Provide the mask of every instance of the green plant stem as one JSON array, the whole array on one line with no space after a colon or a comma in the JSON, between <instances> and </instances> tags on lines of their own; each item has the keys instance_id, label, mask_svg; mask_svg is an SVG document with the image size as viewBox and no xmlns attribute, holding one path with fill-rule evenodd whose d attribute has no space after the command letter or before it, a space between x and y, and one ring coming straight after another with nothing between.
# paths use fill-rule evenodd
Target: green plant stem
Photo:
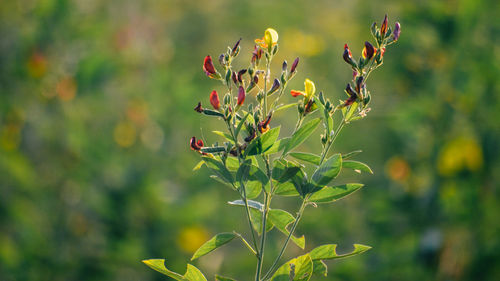
<instances>
[{"instance_id":1,"label":"green plant stem","mask_svg":"<svg viewBox=\"0 0 500 281\"><path fill-rule=\"evenodd\" d=\"M277 265L285 251L292 236L296 228L308 202L307 199L308 201L309 196L307 196L303 201L299 210L297 214L297 216L283 245L278 256L277 257L274 261L270 268L264 276L263 279L264 280L269 277L269 275L273 273L273 270L275 270Z\"/></svg>"},{"instance_id":2,"label":"green plant stem","mask_svg":"<svg viewBox=\"0 0 500 281\"><path fill-rule=\"evenodd\" d=\"M324 161L329 151L340 132L345 125L346 123L346 121L344 117L334 133L333 137L331 138L322 155L318 166L322 164Z\"/></svg>"},{"instance_id":3,"label":"green plant stem","mask_svg":"<svg viewBox=\"0 0 500 281\"><path fill-rule=\"evenodd\" d=\"M234 234L240 238L240 239L244 244L253 254L257 256L257 253L252 247L244 238L242 235L234 231L233 232Z\"/></svg>"}]
</instances>

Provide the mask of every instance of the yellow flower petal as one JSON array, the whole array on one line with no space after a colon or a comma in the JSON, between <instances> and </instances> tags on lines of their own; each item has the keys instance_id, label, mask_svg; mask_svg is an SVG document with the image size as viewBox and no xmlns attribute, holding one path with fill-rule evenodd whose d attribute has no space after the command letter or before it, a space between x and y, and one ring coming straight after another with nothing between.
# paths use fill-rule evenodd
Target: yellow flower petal
<instances>
[{"instance_id":1,"label":"yellow flower petal","mask_svg":"<svg viewBox=\"0 0 500 281\"><path fill-rule=\"evenodd\" d=\"M314 94L316 89L315 86L315 85L310 79L306 79L304 83L305 85L305 87L306 97L308 101Z\"/></svg>"},{"instance_id":2,"label":"yellow flower petal","mask_svg":"<svg viewBox=\"0 0 500 281\"><path fill-rule=\"evenodd\" d=\"M279 36L278 35L277 31L271 28L267 28L269 29L266 29L264 39L266 43L269 46L273 46L271 45L277 44Z\"/></svg>"}]
</instances>

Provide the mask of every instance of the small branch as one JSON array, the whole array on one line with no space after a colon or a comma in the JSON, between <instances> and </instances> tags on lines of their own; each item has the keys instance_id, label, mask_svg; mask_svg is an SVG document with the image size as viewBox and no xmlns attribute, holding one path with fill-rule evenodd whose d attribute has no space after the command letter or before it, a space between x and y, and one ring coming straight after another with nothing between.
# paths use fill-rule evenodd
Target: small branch
<instances>
[{"instance_id":1,"label":"small branch","mask_svg":"<svg viewBox=\"0 0 500 281\"><path fill-rule=\"evenodd\" d=\"M253 254L257 256L258 255L257 253L252 247L244 238L242 235L234 231L233 232L234 234L239 237L244 244Z\"/></svg>"}]
</instances>

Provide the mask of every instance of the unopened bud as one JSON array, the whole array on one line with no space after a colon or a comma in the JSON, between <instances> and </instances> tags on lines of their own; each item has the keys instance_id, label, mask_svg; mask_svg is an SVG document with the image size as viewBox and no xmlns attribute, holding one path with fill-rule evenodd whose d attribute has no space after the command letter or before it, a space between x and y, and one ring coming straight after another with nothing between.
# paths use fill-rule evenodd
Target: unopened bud
<instances>
[{"instance_id":1,"label":"unopened bud","mask_svg":"<svg viewBox=\"0 0 500 281\"><path fill-rule=\"evenodd\" d=\"M194 109L196 112L201 113L203 112L203 109L201 103L200 101Z\"/></svg>"},{"instance_id":2,"label":"unopened bud","mask_svg":"<svg viewBox=\"0 0 500 281\"><path fill-rule=\"evenodd\" d=\"M297 57L294 61L291 67L290 72L294 74L296 71L296 69L298 65L299 61L299 57Z\"/></svg>"},{"instance_id":3,"label":"unopened bud","mask_svg":"<svg viewBox=\"0 0 500 281\"><path fill-rule=\"evenodd\" d=\"M284 73L287 69L287 62L288 61L284 60L282 66L282 70Z\"/></svg>"},{"instance_id":4,"label":"unopened bud","mask_svg":"<svg viewBox=\"0 0 500 281\"><path fill-rule=\"evenodd\" d=\"M388 18L387 13L384 18L383 22L381 26L380 31L382 38L384 38L386 33L387 33L388 25Z\"/></svg>"},{"instance_id":5,"label":"unopened bud","mask_svg":"<svg viewBox=\"0 0 500 281\"><path fill-rule=\"evenodd\" d=\"M280 86L280 81L278 79L274 79L274 80L273 84L271 88L268 92L267 95L271 95L272 94L278 90Z\"/></svg>"},{"instance_id":6,"label":"unopened bud","mask_svg":"<svg viewBox=\"0 0 500 281\"><path fill-rule=\"evenodd\" d=\"M239 86L237 102L237 105L241 106L244 102L246 95L245 89L241 86Z\"/></svg>"},{"instance_id":7,"label":"unopened bud","mask_svg":"<svg viewBox=\"0 0 500 281\"><path fill-rule=\"evenodd\" d=\"M392 40L397 41L399 39L401 31L401 27L399 22L396 22L395 24L395 28L393 33L393 37L394 39Z\"/></svg>"},{"instance_id":8,"label":"unopened bud","mask_svg":"<svg viewBox=\"0 0 500 281\"><path fill-rule=\"evenodd\" d=\"M242 39L241 37L236 43L232 49L231 51L231 55L232 57L236 57L238 54L240 49L239 44L240 46L240 42Z\"/></svg>"},{"instance_id":9,"label":"unopened bud","mask_svg":"<svg viewBox=\"0 0 500 281\"><path fill-rule=\"evenodd\" d=\"M218 94L215 90L211 92L210 97L210 102L214 109L217 110L220 108L220 103Z\"/></svg>"}]
</instances>

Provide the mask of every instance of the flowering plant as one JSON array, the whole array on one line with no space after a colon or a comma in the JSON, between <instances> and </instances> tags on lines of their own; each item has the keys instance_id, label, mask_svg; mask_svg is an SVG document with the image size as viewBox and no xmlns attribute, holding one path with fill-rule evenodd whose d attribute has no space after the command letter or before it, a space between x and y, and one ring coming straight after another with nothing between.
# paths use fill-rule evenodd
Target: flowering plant
<instances>
[{"instance_id":1,"label":"flowering plant","mask_svg":"<svg viewBox=\"0 0 500 281\"><path fill-rule=\"evenodd\" d=\"M203 69L207 76L224 84L228 90L221 99L216 91L210 92L209 99L212 109L204 107L200 101L195 108L195 112L220 119L225 125L227 132L216 131L225 141L207 147L202 140L192 136L189 142L190 148L199 154L202 159L195 169L205 165L213 173L211 177L234 190L239 198L228 204L243 208L249 227L249 238L235 231L219 233L204 244L194 253L192 260L199 258L235 239L241 240L243 244L256 258L255 280L309 280L313 274L327 275L327 266L324 261L357 255L368 250L369 246L354 243L354 250L346 254L337 253L335 244L323 245L280 265L281 259L290 241L301 248L305 249L305 238L293 234L307 206L317 207L317 204L334 202L360 189L364 185L357 183L331 184L343 169L372 173L371 169L362 162L351 160L360 150L344 154L330 153L337 136L347 124L365 117L370 109L371 94L367 89L366 81L373 70L382 65L386 47L397 41L400 35L400 25L396 22L394 30L389 29L386 15L380 28L373 24L371 29L376 45L366 41L359 61L355 61L348 46L344 46L343 58L350 66L353 72L352 81L344 88L348 98L337 103L331 101L321 92L317 92L313 81L306 79L303 90L291 90L290 95L301 99L296 103L282 104L281 100L291 79L296 75L299 62L297 57L289 69L287 62L283 62L280 75L276 79L271 78L270 66L278 50L278 33L272 28L266 29L263 39L257 39L249 67L236 72L232 64L240 52L240 40L217 58L221 67L220 73L214 65L211 56L204 58ZM163 259L151 259L142 261L155 270L177 280L197 281L206 279L199 269L188 263L186 274L182 275L168 270ZM294 105L297 109L298 119L291 136L280 138L280 126L271 123L273 116ZM275 228L286 237L278 254L267 269L263 269L267 233ZM295 149L314 133L321 122L324 133L320 137L322 148L319 154L299 152ZM284 210L271 207L272 199L278 196L295 196L299 198L300 206L295 216ZM256 104L248 103L247 95L255 94ZM215 280L236 280L216 275ZM314 172L309 176L306 172L306 166Z\"/></svg>"}]
</instances>

